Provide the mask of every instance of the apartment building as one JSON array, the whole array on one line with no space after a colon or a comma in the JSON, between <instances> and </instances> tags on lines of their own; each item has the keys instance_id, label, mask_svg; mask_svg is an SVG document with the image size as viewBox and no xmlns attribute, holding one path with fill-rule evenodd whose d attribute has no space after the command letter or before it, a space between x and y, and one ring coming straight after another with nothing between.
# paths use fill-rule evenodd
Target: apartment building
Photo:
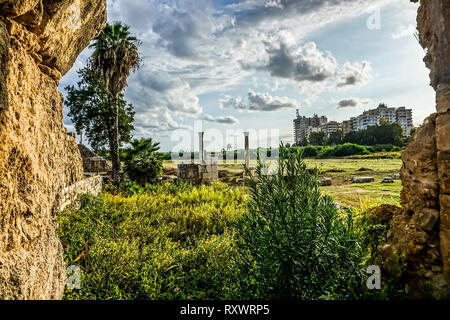
<instances>
[{"instance_id":1,"label":"apartment building","mask_svg":"<svg viewBox=\"0 0 450 320\"><path fill-rule=\"evenodd\" d=\"M298 108L296 111L296 119L294 119L294 140L296 144L300 144L304 141L309 139L312 132L325 132L328 138L332 132L341 131L345 135L352 131L357 131L366 129L370 126L379 125L382 118L384 118L390 123L398 122L403 129L404 135L406 137L410 136L411 129L413 128L412 113L412 109L406 109L406 107L401 107L397 108L393 107L388 107L386 104L382 103L375 109L368 110L357 116L344 121L341 123L334 121L329 122L326 116L319 116L315 114L311 117L300 116Z\"/></svg>"},{"instance_id":2,"label":"apartment building","mask_svg":"<svg viewBox=\"0 0 450 320\"><path fill-rule=\"evenodd\" d=\"M305 140L307 140L312 132L317 132L321 131L321 126L327 123L328 119L324 116L319 116L315 114L311 117L300 116L298 108L296 111L296 117L293 122L294 130L294 140L296 144L299 144Z\"/></svg>"},{"instance_id":3,"label":"apartment building","mask_svg":"<svg viewBox=\"0 0 450 320\"><path fill-rule=\"evenodd\" d=\"M321 131L325 133L328 137L333 133L338 131L342 131L343 129L343 124L336 121L330 121L320 126Z\"/></svg>"},{"instance_id":4,"label":"apartment building","mask_svg":"<svg viewBox=\"0 0 450 320\"><path fill-rule=\"evenodd\" d=\"M347 128L352 126L352 131L356 131L363 130L367 129L367 127L375 125L379 125L381 118L384 118L390 123L398 122L402 127L404 132L404 136L407 137L410 135L411 128L413 128L412 113L412 109L407 109L404 107L395 108L393 107L388 107L384 104L380 104L376 109L372 109L364 112L360 115L347 121L352 123L347 125Z\"/></svg>"}]
</instances>

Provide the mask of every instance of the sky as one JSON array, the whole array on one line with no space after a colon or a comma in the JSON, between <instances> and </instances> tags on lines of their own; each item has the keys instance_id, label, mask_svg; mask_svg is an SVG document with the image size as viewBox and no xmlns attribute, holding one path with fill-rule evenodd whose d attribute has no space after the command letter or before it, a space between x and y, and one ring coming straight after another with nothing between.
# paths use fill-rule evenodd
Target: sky
<instances>
[{"instance_id":1,"label":"sky","mask_svg":"<svg viewBox=\"0 0 450 320\"><path fill-rule=\"evenodd\" d=\"M265 146L274 143L268 137L278 135L284 143L293 143L293 121L297 108L302 116L325 115L329 120L344 121L384 102L391 107L405 106L412 109L414 125L419 126L427 116L435 111L434 92L429 85L429 73L422 61L425 53L415 38L417 5L408 1L388 0L108 0L108 22L120 21L130 26L130 31L142 41L139 50L143 63L139 70L130 75L124 97L136 109L133 137L149 137L161 143L161 151L198 150L197 131L205 131L205 143L207 151L218 151L231 145L240 149L243 145L243 131L250 131L250 147ZM66 95L64 88L77 82L77 71L84 66L91 53L90 49L86 49L61 81L58 89ZM70 132L74 130L65 106L64 124Z\"/></svg>"}]
</instances>

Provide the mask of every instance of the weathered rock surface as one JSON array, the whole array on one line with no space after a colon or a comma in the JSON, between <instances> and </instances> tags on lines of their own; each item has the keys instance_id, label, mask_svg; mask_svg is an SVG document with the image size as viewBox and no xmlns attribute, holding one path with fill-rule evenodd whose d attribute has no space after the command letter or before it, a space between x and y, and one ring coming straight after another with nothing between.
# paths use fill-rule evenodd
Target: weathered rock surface
<instances>
[{"instance_id":1,"label":"weathered rock surface","mask_svg":"<svg viewBox=\"0 0 450 320\"><path fill-rule=\"evenodd\" d=\"M424 61L430 70L431 84L436 91L436 113L428 117L415 135L402 155L403 164L401 174L403 187L401 198L403 209L394 214L390 224L386 243L379 248L386 261L395 254L402 255L406 261L406 278L411 296L418 297L450 298L450 174L449 170L450 152L450 13L450 2L446 0L438 0L430 1L422 0L418 12L417 20L421 44L428 50Z\"/></svg>"},{"instance_id":2,"label":"weathered rock surface","mask_svg":"<svg viewBox=\"0 0 450 320\"><path fill-rule=\"evenodd\" d=\"M0 0L0 285L0 299L58 299L62 297L66 275L66 268L63 260L62 247L56 233L53 220L59 211L59 195L63 189L82 179L83 175L81 158L74 137L67 134L62 122L63 114L63 97L57 90L58 81L70 68L79 54L106 23L106 5L104 0Z\"/></svg>"}]
</instances>

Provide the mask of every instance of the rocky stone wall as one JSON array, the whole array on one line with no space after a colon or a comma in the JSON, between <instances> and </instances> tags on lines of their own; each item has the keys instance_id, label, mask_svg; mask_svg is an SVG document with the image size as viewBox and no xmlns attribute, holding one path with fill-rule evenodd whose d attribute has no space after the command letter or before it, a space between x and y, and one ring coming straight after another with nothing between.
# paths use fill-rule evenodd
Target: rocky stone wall
<instances>
[{"instance_id":1,"label":"rocky stone wall","mask_svg":"<svg viewBox=\"0 0 450 320\"><path fill-rule=\"evenodd\" d=\"M66 188L83 178L82 162L74 137L67 134L63 124L63 99L57 88L60 79L71 67L79 54L106 24L106 5L104 0L0 0L0 285L0 299L58 299L62 297L66 276L61 244L56 234L53 221L59 211L58 195Z\"/></svg>"},{"instance_id":2,"label":"rocky stone wall","mask_svg":"<svg viewBox=\"0 0 450 320\"><path fill-rule=\"evenodd\" d=\"M450 7L450 0L421 0L417 20L421 44L427 51L424 61L430 72L431 85L436 91L436 113L428 117L415 135L402 155L403 163L401 173L403 187L401 198L403 210L396 212L391 220L386 242L381 248L381 252L386 262L385 266L389 273L388 260L395 255L403 256L406 262L406 278L411 296L417 298L431 297L438 298L450 298L450 163Z\"/></svg>"}]
</instances>

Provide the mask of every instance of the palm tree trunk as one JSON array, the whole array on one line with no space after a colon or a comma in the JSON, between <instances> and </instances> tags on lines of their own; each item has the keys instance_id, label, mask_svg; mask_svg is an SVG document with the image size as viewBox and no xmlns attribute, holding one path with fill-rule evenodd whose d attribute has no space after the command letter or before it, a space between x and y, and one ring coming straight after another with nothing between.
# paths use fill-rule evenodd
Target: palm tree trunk
<instances>
[{"instance_id":1,"label":"palm tree trunk","mask_svg":"<svg viewBox=\"0 0 450 320\"><path fill-rule=\"evenodd\" d=\"M119 135L118 112L118 105L119 101L118 97L114 98L113 120L113 124L111 141L110 146L111 144L111 150L112 167L113 171L112 175L113 181L114 186L118 189L120 185L120 165L119 142Z\"/></svg>"}]
</instances>

